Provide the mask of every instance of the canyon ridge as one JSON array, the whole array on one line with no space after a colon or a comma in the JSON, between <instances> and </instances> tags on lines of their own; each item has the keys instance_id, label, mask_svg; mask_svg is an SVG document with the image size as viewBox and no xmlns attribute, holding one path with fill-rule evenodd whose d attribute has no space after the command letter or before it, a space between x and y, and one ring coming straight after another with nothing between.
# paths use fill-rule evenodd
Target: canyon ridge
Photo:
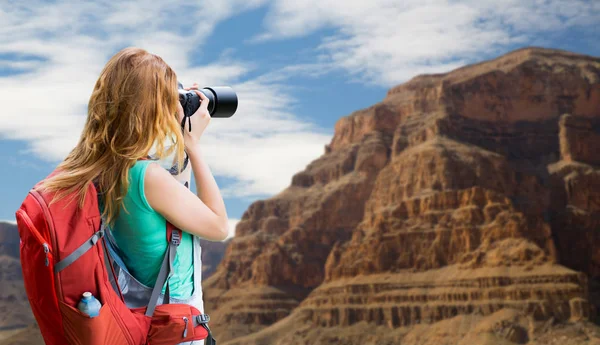
<instances>
[{"instance_id":1,"label":"canyon ridge","mask_svg":"<svg viewBox=\"0 0 600 345\"><path fill-rule=\"evenodd\" d=\"M268 199L254 202L243 215L223 259L211 277L204 281L205 306L218 341L226 345L257 344L550 344L598 344L600 332L595 324L600 304L600 58L544 48L524 48L489 61L466 66L444 74L422 75L389 90L383 101L342 118L336 123L335 133L325 152L292 178L290 187Z\"/></svg>"}]
</instances>

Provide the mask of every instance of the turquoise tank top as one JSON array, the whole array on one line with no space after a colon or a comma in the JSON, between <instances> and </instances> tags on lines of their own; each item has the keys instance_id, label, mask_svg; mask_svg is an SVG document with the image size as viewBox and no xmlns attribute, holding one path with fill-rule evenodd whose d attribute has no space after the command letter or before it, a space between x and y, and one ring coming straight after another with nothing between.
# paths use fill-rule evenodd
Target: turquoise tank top
<instances>
[{"instance_id":1,"label":"turquoise tank top","mask_svg":"<svg viewBox=\"0 0 600 345\"><path fill-rule=\"evenodd\" d=\"M129 187L124 199L123 204L129 213L121 206L119 213L112 228L112 233L121 251L123 261L132 275L140 282L149 287L154 287L167 247L166 232L166 219L160 214L152 209L148 203L144 191L144 183L145 171L152 160L140 160L129 170ZM183 230L181 242L178 248L173 267L173 274L169 280L171 297L182 299L190 297L194 291L193 280L193 242L190 234ZM102 213L104 205L99 205Z\"/></svg>"}]
</instances>

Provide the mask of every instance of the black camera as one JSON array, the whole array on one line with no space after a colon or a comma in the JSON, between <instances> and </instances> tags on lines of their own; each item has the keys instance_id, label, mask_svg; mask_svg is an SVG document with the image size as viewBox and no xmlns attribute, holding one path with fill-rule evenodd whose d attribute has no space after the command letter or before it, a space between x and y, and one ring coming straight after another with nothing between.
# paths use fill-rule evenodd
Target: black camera
<instances>
[{"instance_id":1,"label":"black camera","mask_svg":"<svg viewBox=\"0 0 600 345\"><path fill-rule=\"evenodd\" d=\"M231 117L237 109L238 100L236 94L231 87L222 86L218 87L206 87L197 91L203 93L209 100L208 110L211 117L217 117L224 118ZM179 100L184 112L184 116L181 125L182 133L185 128L185 122L187 121L189 125L189 131L192 131L190 118L197 110L200 106L201 100L197 93L192 90L185 90L180 82L178 83ZM167 170L173 175L177 175L179 172L178 164L176 163ZM186 151L183 168L181 170L185 170L188 164L189 158ZM186 187L189 187L186 181Z\"/></svg>"},{"instance_id":2,"label":"black camera","mask_svg":"<svg viewBox=\"0 0 600 345\"><path fill-rule=\"evenodd\" d=\"M231 117L237 109L238 101L237 96L231 87L223 86L216 87L206 87L197 91L203 93L209 100L208 110L211 117L226 118ZM185 119L191 116L196 112L200 105L201 101L200 97L192 90L185 90L180 82L178 83L179 99L180 102L184 111Z\"/></svg>"}]
</instances>

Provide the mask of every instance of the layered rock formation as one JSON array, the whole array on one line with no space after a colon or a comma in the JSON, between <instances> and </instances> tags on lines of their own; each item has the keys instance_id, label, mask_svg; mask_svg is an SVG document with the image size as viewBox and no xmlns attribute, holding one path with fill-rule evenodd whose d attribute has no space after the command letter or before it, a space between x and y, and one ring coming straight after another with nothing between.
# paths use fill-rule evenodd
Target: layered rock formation
<instances>
[{"instance_id":1,"label":"layered rock formation","mask_svg":"<svg viewBox=\"0 0 600 345\"><path fill-rule=\"evenodd\" d=\"M600 208L600 157L600 59L554 50L532 48L515 51L499 58L443 74L419 76L389 91L384 101L338 120L334 136L325 153L292 178L292 185L274 197L253 203L243 216L221 264L204 285L206 307L220 340L233 344L300 344L336 329L337 340L348 344L359 338L379 344L389 343L382 337L353 332L363 323L392 330L442 324L464 318L486 318L509 311L529 321L532 327L522 329L516 322L508 341L523 342L534 341L541 323L595 319L598 297ZM390 343L417 344L407 332L401 333Z\"/></svg>"}]
</instances>

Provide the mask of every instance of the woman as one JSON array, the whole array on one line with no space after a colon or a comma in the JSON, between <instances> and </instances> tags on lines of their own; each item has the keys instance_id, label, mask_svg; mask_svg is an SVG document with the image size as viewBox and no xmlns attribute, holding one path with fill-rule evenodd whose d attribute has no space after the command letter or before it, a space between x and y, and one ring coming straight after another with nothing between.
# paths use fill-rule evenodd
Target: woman
<instances>
[{"instance_id":1,"label":"woman","mask_svg":"<svg viewBox=\"0 0 600 345\"><path fill-rule=\"evenodd\" d=\"M207 109L209 101L197 88L197 83L192 87L201 99L201 106L191 118L191 133L187 124L182 134L183 109L179 103L177 77L173 70L159 57L137 48L125 48L108 61L95 85L88 107L88 117L78 144L59 166L61 173L45 181L45 189L58 192L58 198L76 190L82 206L86 188L90 181L96 182L99 190L99 201L103 218L108 225L125 269L143 287L150 289L154 286L167 246L165 231L167 221L183 231L173 268L173 274L169 280L171 302L192 304L203 312L199 237L213 241L222 241L228 236L228 219L224 203L215 180L202 155L199 141L211 118ZM197 195L192 192L165 169L155 161L146 159L156 143L156 159L167 157L175 150L178 166L182 167L184 154L187 153L197 188ZM174 142L169 149L165 150L166 138ZM181 172L185 179L190 173L189 168Z\"/></svg>"}]
</instances>

